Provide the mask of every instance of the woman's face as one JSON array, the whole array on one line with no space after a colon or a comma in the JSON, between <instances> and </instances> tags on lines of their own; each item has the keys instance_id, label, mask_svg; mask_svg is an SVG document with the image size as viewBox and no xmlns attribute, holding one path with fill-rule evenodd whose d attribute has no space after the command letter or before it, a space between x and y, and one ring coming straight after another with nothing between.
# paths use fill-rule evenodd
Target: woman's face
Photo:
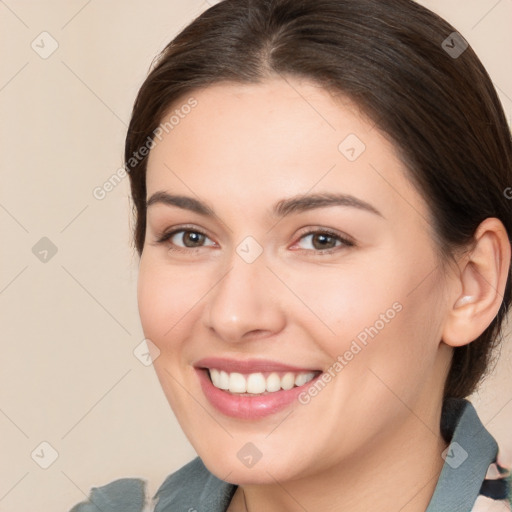
<instances>
[{"instance_id":1,"label":"woman's face","mask_svg":"<svg viewBox=\"0 0 512 512\"><path fill-rule=\"evenodd\" d=\"M180 120L164 131L149 155L147 174L147 230L140 266L138 301L144 334L161 352L153 362L163 390L184 431L207 467L219 477L235 483L259 483L296 479L327 470L384 446L402 448L403 444L438 432L439 406L451 351L440 342L447 305L443 286L445 282L435 252L427 205L410 183L392 144L346 100L332 98L323 88L304 81L273 79L257 85L218 84L196 92L176 106ZM190 100L194 108L180 108ZM157 241L173 231L166 241Z\"/></svg>"}]
</instances>

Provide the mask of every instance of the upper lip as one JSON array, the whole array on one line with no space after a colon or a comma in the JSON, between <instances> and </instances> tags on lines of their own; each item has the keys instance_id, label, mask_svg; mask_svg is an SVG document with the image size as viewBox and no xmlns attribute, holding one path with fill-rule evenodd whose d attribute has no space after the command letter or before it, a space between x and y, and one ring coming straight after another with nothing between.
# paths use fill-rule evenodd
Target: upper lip
<instances>
[{"instance_id":1,"label":"upper lip","mask_svg":"<svg viewBox=\"0 0 512 512\"><path fill-rule=\"evenodd\" d=\"M276 361L260 359L238 360L227 358L210 357L201 359L193 364L197 368L202 368L215 369L229 373L236 372L244 374L262 372L318 372L321 370L294 366L277 362Z\"/></svg>"}]
</instances>

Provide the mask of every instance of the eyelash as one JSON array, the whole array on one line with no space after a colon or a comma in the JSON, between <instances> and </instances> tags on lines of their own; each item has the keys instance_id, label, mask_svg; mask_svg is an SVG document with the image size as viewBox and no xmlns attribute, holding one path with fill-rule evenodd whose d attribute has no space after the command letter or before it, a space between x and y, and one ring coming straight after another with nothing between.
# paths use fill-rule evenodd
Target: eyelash
<instances>
[{"instance_id":1,"label":"eyelash","mask_svg":"<svg viewBox=\"0 0 512 512\"><path fill-rule=\"evenodd\" d=\"M298 240L299 241L308 236L318 234L326 235L329 237L334 238L341 242L341 245L333 248L320 250L310 249L299 249L300 251L311 252L311 251L317 254L327 254L335 252L344 247L352 247L356 246L355 242L344 237L334 231L323 228L321 229L312 230L302 233ZM178 233L196 233L209 238L208 235L201 230L190 226L182 226L168 232L164 232L157 237L156 244L165 244L171 238ZM188 254L204 248L204 246L187 248L178 246L169 242L168 246L170 251L174 251Z\"/></svg>"}]
</instances>

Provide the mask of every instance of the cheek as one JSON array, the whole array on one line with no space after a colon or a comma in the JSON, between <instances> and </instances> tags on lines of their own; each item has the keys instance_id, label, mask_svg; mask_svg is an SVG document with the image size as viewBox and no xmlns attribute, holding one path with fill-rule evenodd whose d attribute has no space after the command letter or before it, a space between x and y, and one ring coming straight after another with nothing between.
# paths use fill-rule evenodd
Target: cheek
<instances>
[{"instance_id":1,"label":"cheek","mask_svg":"<svg viewBox=\"0 0 512 512\"><path fill-rule=\"evenodd\" d=\"M200 281L191 273L178 268L172 268L155 259L151 259L150 255L146 255L140 260L137 295L139 313L144 335L155 344L160 352L153 362L153 366L165 395L184 431L188 431L191 427L187 422L190 415L197 414L190 402L190 397L183 387L183 382L190 377L184 374L190 370L186 363L186 344L197 321L194 308L206 292L197 287Z\"/></svg>"},{"instance_id":2,"label":"cheek","mask_svg":"<svg viewBox=\"0 0 512 512\"><path fill-rule=\"evenodd\" d=\"M381 299L379 308L375 302L369 309L371 315L367 317L367 322L356 336L363 335L367 343L363 346L360 370L366 373L365 386L376 396L380 396L383 402L391 402L399 406L398 402L414 403L424 391L425 386L432 384L431 380L434 376L439 343L441 318L439 305L442 301L434 274L422 281L415 269L411 268L403 268L401 274L378 290Z\"/></svg>"},{"instance_id":3,"label":"cheek","mask_svg":"<svg viewBox=\"0 0 512 512\"><path fill-rule=\"evenodd\" d=\"M200 285L201 281L190 272L179 268L172 268L154 260L153 263L148 256L147 260L142 259L140 264L137 291L138 308L144 335L156 344L162 352L173 346L173 340L178 340L191 321L194 317L194 309L205 294L204 285Z\"/></svg>"},{"instance_id":4,"label":"cheek","mask_svg":"<svg viewBox=\"0 0 512 512\"><path fill-rule=\"evenodd\" d=\"M299 276L290 272L286 277L288 283L309 311L303 310L306 314L296 317L305 329L313 334L316 341L333 360L349 351L347 358L352 366L386 368L386 373L393 381L398 380L394 375L407 375L412 365L425 360L424 368L428 368L436 353L440 323L439 306L441 299L436 273L430 272L435 266L432 255L407 253L405 249L400 255L393 251L373 254L371 260L362 260L338 267L320 267ZM423 378L419 370L417 378Z\"/></svg>"},{"instance_id":5,"label":"cheek","mask_svg":"<svg viewBox=\"0 0 512 512\"><path fill-rule=\"evenodd\" d=\"M329 353L339 355L339 351L344 349L346 343L361 333L361 338L364 338L365 329L377 323L377 328L382 329L381 315L385 315L385 320L394 319L396 311L393 305L401 301L402 297L400 278L395 275L386 280L386 270L381 259L381 264L369 263L364 261L352 262L336 267L317 267L304 272L292 271L284 278L300 301L303 314L293 319L307 325L310 332L314 328L314 338L330 345Z\"/></svg>"}]
</instances>

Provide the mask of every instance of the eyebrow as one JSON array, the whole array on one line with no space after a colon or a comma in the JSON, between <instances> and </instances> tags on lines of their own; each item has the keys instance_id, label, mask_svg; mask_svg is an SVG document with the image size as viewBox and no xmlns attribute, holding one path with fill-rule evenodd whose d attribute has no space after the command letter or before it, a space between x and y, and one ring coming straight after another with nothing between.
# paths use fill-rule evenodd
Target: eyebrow
<instances>
[{"instance_id":1,"label":"eyebrow","mask_svg":"<svg viewBox=\"0 0 512 512\"><path fill-rule=\"evenodd\" d=\"M318 208L334 206L339 206L350 207L369 212L384 218L381 212L369 203L353 196L348 194L316 193L318 194L300 195L278 201L272 208L270 213L274 217L283 217L293 213L299 213ZM216 215L213 209L205 203L192 197L180 195L173 195L163 191L156 191L146 202L146 209L155 204L162 204L170 206L174 206L191 211L204 216L215 217Z\"/></svg>"}]
</instances>

